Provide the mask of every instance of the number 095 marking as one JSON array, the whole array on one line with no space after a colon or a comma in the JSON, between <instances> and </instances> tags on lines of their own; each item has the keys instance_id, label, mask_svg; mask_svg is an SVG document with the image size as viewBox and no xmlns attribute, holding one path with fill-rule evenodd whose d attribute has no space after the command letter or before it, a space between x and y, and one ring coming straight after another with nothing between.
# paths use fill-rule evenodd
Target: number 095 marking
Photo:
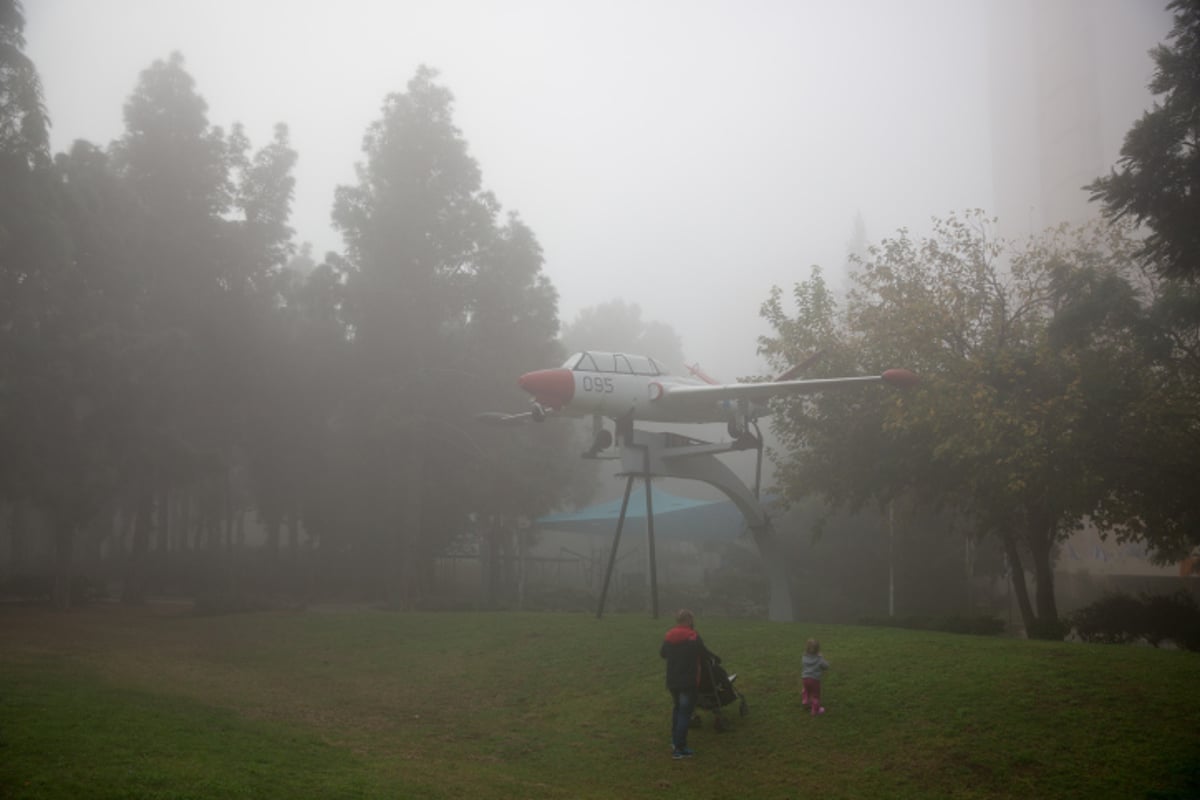
<instances>
[{"instance_id":1,"label":"number 095 marking","mask_svg":"<svg viewBox=\"0 0 1200 800\"><path fill-rule=\"evenodd\" d=\"M615 391L614 380L610 377L596 377L584 375L581 382L583 390L587 392L593 392L609 394Z\"/></svg>"}]
</instances>

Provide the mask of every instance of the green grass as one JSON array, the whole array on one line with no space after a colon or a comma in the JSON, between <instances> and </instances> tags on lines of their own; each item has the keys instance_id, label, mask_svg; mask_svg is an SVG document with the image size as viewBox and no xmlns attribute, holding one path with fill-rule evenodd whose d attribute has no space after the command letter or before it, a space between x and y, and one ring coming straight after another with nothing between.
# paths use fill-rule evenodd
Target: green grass
<instances>
[{"instance_id":1,"label":"green grass","mask_svg":"<svg viewBox=\"0 0 1200 800\"><path fill-rule=\"evenodd\" d=\"M738 677L752 712L724 734L713 731L710 714L690 738L697 757L678 762L669 759L669 701L656 648L667 622L644 617L541 614L409 614L357 611L203 617L157 609L130 610L109 606L61 614L30 609L0 608L0 797L9 798L958 798L1190 798L1200 796L1200 726L1195 715L1200 659L1196 654L1129 647L1058 644L885 629L702 619L700 631ZM828 715L812 720L799 708L799 665L805 637L819 636L833 668L823 684Z\"/></svg>"}]
</instances>

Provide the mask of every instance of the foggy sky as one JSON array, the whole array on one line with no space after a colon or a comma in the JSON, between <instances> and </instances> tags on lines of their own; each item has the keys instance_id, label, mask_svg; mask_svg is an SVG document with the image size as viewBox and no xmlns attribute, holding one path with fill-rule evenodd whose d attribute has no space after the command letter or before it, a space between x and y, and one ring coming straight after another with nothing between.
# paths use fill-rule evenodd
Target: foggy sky
<instances>
[{"instance_id":1,"label":"foggy sky","mask_svg":"<svg viewBox=\"0 0 1200 800\"><path fill-rule=\"evenodd\" d=\"M620 296L643 307L643 319L667 322L682 336L686 357L726 380L762 370L755 355L759 308L774 283L788 288L818 263L836 284L859 212L873 242L903 226L921 231L931 216L978 207L993 213L993 144L990 132L988 7L982 2L931 0L831 2L484 2L312 2L297 0L25 0L27 52L40 71L56 153L79 137L104 146L123 133L122 108L145 67L179 50L215 125L244 124L256 149L268 143L274 123L286 122L299 157L292 225L318 255L343 248L329 221L335 185L353 183L363 135L389 92L402 91L420 63L434 67L456 98L456 122L482 170L484 186L531 227L545 250L546 272L560 292L560 317L570 322L579 309ZM1153 67L1141 40L1132 43L1147 81ZM1155 0L1108 4L1162 13Z\"/></svg>"}]
</instances>

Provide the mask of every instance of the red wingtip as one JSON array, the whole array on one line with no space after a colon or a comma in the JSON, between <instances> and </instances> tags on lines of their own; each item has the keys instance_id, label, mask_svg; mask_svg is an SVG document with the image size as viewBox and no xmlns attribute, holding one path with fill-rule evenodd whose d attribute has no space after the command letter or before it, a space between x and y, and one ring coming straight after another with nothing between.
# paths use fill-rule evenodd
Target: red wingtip
<instances>
[{"instance_id":1,"label":"red wingtip","mask_svg":"<svg viewBox=\"0 0 1200 800\"><path fill-rule=\"evenodd\" d=\"M895 386L902 388L908 388L914 386L920 382L920 378L914 373L909 370L900 368L886 370L881 376L884 381Z\"/></svg>"}]
</instances>

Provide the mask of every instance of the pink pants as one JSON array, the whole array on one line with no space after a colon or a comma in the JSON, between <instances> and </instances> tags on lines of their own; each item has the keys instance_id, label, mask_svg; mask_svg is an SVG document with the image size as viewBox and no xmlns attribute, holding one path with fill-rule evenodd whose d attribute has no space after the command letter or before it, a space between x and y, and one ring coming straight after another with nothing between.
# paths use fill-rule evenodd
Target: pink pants
<instances>
[{"instance_id":1,"label":"pink pants","mask_svg":"<svg viewBox=\"0 0 1200 800\"><path fill-rule=\"evenodd\" d=\"M802 678L803 692L803 701L810 705L815 715L821 707L820 698L820 680L813 678Z\"/></svg>"}]
</instances>

